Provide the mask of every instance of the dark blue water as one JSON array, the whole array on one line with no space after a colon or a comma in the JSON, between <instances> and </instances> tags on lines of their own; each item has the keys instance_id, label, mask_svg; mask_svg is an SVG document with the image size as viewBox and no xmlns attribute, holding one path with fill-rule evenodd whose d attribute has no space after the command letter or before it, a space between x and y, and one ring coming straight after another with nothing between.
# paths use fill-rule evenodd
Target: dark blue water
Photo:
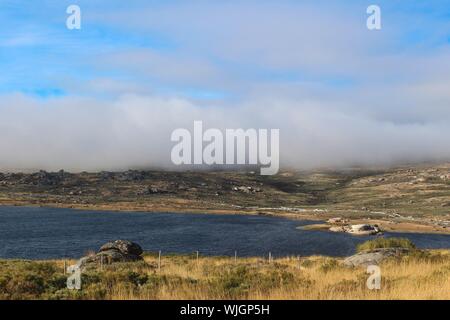
<instances>
[{"instance_id":1,"label":"dark blue water","mask_svg":"<svg viewBox=\"0 0 450 320\"><path fill-rule=\"evenodd\" d=\"M222 215L106 212L24 207L0 207L0 258L17 258L40 259L70 257L77 258L92 250L96 250L105 242L117 239L127 239L137 242L147 251L156 251L161 250L165 253L191 253L197 251L205 255L234 255L235 249L239 256L263 256L270 252L275 256L298 255L314 255L345 256L354 253L356 245L374 237L357 237L346 234L320 231L303 231L295 227L318 222L292 220L272 217L240 215ZM450 248L450 235L389 233L384 236L398 236L410 238L419 248Z\"/></svg>"}]
</instances>

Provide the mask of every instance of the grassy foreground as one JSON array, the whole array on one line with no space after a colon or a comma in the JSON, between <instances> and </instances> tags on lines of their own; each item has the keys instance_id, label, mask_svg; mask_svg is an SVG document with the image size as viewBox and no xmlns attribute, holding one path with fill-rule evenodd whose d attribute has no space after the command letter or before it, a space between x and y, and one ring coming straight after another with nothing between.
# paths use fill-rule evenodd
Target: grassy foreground
<instances>
[{"instance_id":1,"label":"grassy foreground","mask_svg":"<svg viewBox=\"0 0 450 320\"><path fill-rule=\"evenodd\" d=\"M270 262L262 258L244 258L212 257L178 256L163 256L160 270L158 266L158 257L151 254L145 254L145 262L131 263L121 263L88 272L82 276L83 286L81 291L69 290L65 288L67 275L63 274L63 260L48 261L0 260L0 299L446 299L450 299L450 250L436 250L424 252L416 252L399 260L385 262L381 265L382 283L380 290L370 290L366 287L367 275L365 268L350 269L343 266L340 259L321 257L296 258L296 257L276 259Z\"/></svg>"}]
</instances>

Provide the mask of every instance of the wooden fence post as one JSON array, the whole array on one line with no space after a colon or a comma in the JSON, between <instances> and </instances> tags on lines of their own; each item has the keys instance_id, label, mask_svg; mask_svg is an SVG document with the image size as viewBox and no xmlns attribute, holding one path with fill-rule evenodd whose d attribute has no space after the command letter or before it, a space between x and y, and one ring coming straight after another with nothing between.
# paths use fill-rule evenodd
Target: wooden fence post
<instances>
[{"instance_id":1,"label":"wooden fence post","mask_svg":"<svg viewBox=\"0 0 450 320\"><path fill-rule=\"evenodd\" d=\"M158 262L158 269L160 272L161 268L161 250L159 251Z\"/></svg>"}]
</instances>

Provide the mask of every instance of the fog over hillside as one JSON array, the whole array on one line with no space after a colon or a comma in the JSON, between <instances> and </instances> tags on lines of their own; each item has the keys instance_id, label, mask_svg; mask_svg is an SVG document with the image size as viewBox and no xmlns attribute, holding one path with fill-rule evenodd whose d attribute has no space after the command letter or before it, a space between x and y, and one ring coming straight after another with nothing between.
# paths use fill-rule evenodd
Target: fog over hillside
<instances>
[{"instance_id":1,"label":"fog over hillside","mask_svg":"<svg viewBox=\"0 0 450 320\"><path fill-rule=\"evenodd\" d=\"M192 131L194 120L203 120L204 128L280 128L280 165L303 169L330 166L367 165L380 165L417 161L450 159L450 122L443 117L425 122L388 119L388 115L371 116L355 107L345 111L333 106L312 100L305 101L266 99L249 101L238 106L218 106L207 109L185 99L130 95L121 97L116 101L109 103L88 99L59 98L43 101L39 101L17 95L3 98L2 115L0 122L3 133L0 143L1 151L0 166L5 169L35 169L58 170L62 168L68 170L118 170L132 167L171 168L170 152L175 143L170 141L170 133L177 128L186 128Z\"/></svg>"}]
</instances>

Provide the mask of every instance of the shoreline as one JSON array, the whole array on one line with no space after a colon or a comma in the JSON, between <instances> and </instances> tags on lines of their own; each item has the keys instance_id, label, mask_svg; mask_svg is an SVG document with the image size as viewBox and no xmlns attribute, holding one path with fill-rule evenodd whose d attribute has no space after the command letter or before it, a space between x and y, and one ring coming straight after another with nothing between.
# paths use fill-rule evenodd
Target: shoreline
<instances>
[{"instance_id":1,"label":"shoreline","mask_svg":"<svg viewBox=\"0 0 450 320\"><path fill-rule=\"evenodd\" d=\"M110 205L104 204L100 205L60 204L38 204L22 202L22 203L15 202L11 203L5 202L0 204L0 207L32 207L81 210L85 211L124 212L138 212L151 214L155 213L198 214L212 214L235 215L246 215L278 217L294 220L305 220L323 222L329 219L340 215L338 210L329 211L320 211L320 216L317 212L318 208L312 209L303 209L300 211L288 212L271 208L252 208L244 209L240 208L232 209L208 208L187 208L160 206L148 207L133 206L128 203ZM347 216L348 224L376 224L380 226L382 231L396 233L413 233L450 235L450 229L429 224L407 221L400 221L359 217L352 218ZM330 232L324 228L329 225L324 223L315 224L319 230ZM309 229L314 231L314 228Z\"/></svg>"},{"instance_id":2,"label":"shoreline","mask_svg":"<svg viewBox=\"0 0 450 320\"><path fill-rule=\"evenodd\" d=\"M10 258L0 257L0 261L19 262L53 262L58 263L69 262L74 264L82 258L83 254L78 257L62 256L58 257L42 258L24 258L18 257ZM356 247L355 250L352 254L343 255L315 254L303 255L293 254L277 256L272 256L271 260L293 260L317 258L332 259L342 261L349 257L357 254ZM196 250L190 253L164 252L161 257L170 259L177 258L194 258L196 255ZM235 259L234 255L201 254L199 257L203 259L214 259L231 260ZM415 250L430 253L442 253L450 255L450 247L448 248L418 248ZM237 256L236 259L241 260L258 259L267 260L268 256L258 255L248 255L243 256ZM143 259L158 258L158 251L146 251L144 250L142 254Z\"/></svg>"}]
</instances>

